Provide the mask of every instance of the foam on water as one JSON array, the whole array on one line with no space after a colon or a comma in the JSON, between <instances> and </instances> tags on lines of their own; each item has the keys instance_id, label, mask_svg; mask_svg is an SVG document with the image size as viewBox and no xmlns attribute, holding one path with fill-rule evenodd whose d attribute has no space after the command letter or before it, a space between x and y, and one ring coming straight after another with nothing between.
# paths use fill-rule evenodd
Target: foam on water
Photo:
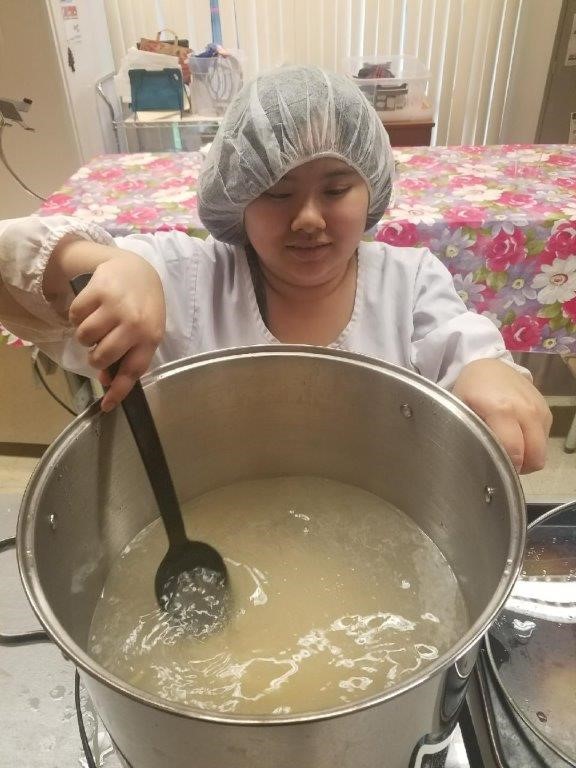
<instances>
[{"instance_id":1,"label":"foam on water","mask_svg":"<svg viewBox=\"0 0 576 768\"><path fill-rule=\"evenodd\" d=\"M167 544L158 520L136 536L113 566L94 615L90 636L90 652L104 666L124 680L164 698L206 710L244 714L297 713L329 708L378 694L416 672L450 648L468 627L466 606L454 575L440 551L410 518L376 496L358 488L322 478L288 477L238 483L214 491L183 506L189 537L209 542L224 556L229 571L233 603L229 622L217 633L199 639L190 635L185 625L157 608L154 596L154 576Z\"/></svg>"}]
</instances>

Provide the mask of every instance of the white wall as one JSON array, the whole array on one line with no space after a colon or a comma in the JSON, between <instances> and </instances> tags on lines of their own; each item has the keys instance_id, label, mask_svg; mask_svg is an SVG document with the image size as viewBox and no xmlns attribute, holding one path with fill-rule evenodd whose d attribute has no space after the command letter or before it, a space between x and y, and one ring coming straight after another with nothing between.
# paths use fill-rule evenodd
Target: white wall
<instances>
[{"instance_id":1,"label":"white wall","mask_svg":"<svg viewBox=\"0 0 576 768\"><path fill-rule=\"evenodd\" d=\"M535 138L546 81L562 4L561 0L523 0L517 34L516 54L510 77L499 141L503 143L532 143Z\"/></svg>"},{"instance_id":2,"label":"white wall","mask_svg":"<svg viewBox=\"0 0 576 768\"><path fill-rule=\"evenodd\" d=\"M62 0L47 0L54 32L55 43L60 53L59 57L62 80L65 84L70 108L73 115L77 141L82 159L86 161L104 151L102 128L97 118L103 103L96 93L95 85L97 80L106 75L113 73L115 68L113 60L103 0L74 0L74 5L78 8L79 39L67 40L67 25L62 18ZM69 46L74 54L74 73L67 64L67 52Z\"/></svg>"},{"instance_id":3,"label":"white wall","mask_svg":"<svg viewBox=\"0 0 576 768\"><path fill-rule=\"evenodd\" d=\"M110 48L106 33L102 0L77 0L81 33L80 41L67 41L60 0L0 0L0 96L14 99L31 98L34 104L23 117L37 131L29 132L17 127L5 128L3 132L3 148L8 163L27 186L42 196L47 196L57 189L90 157L103 151L103 143L96 105L95 84L98 77L108 73L112 68ZM0 218L25 215L37 209L42 202L24 192L0 162ZM67 65L67 46L73 51L76 72L72 72Z\"/></svg>"},{"instance_id":4,"label":"white wall","mask_svg":"<svg viewBox=\"0 0 576 768\"><path fill-rule=\"evenodd\" d=\"M31 98L34 103L24 119L37 130L34 134L16 127L5 128L3 132L4 153L10 165L28 186L41 195L48 195L73 172L78 164L79 152L71 123L65 117L69 113L64 89L58 85L61 77L47 9L44 3L37 0L0 0L0 96L16 99ZM1 218L25 214L34 211L41 203L23 192L0 163L0 214Z\"/></svg>"},{"instance_id":5,"label":"white wall","mask_svg":"<svg viewBox=\"0 0 576 768\"><path fill-rule=\"evenodd\" d=\"M17 99L28 97L35 103L25 117L36 130L35 134L13 126L3 131L3 146L8 161L25 183L44 197L56 190L84 162L104 150L99 113L107 119L101 103L96 109L95 81L114 69L105 21L104 0L77 0L82 41L71 44L77 66L74 74L67 69L66 54L68 43L61 17L63 3L59 0L0 0L0 96ZM517 54L511 74L498 140L503 143L532 142L536 131L562 0L522 0L517 36ZM40 202L24 192L0 163L0 218L27 214L36 210Z\"/></svg>"}]
</instances>

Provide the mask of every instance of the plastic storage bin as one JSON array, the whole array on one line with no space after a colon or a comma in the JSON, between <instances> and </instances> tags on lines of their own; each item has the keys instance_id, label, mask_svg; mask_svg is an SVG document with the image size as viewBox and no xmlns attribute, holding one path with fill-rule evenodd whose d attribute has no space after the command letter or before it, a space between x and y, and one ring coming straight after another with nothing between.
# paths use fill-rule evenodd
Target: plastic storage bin
<instances>
[{"instance_id":1,"label":"plastic storage bin","mask_svg":"<svg viewBox=\"0 0 576 768\"><path fill-rule=\"evenodd\" d=\"M375 56L351 57L347 58L348 72L374 107L385 123L396 122L427 121L432 119L432 109L426 93L430 78L430 73L418 58L406 55L391 55L387 56Z\"/></svg>"}]
</instances>

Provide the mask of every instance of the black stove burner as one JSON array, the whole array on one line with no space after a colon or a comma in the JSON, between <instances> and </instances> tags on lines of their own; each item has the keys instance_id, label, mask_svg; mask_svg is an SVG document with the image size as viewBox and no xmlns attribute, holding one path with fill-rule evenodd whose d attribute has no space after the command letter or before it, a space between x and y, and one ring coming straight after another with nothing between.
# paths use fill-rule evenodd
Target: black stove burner
<instances>
[{"instance_id":1,"label":"black stove burner","mask_svg":"<svg viewBox=\"0 0 576 768\"><path fill-rule=\"evenodd\" d=\"M460 718L460 725L470 765L470 768L497 768L567 768L574 765L557 756L522 720L514 711L505 697L492 671L484 644L480 650L469 695L477 695L480 715L472 716L469 704L465 706ZM487 754L486 745L490 746Z\"/></svg>"}]
</instances>

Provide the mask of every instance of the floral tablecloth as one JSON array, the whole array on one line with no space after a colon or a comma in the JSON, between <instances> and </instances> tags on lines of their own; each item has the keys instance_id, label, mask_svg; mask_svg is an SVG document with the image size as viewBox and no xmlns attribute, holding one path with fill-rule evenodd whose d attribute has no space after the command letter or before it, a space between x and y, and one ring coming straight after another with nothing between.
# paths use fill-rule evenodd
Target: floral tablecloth
<instances>
[{"instance_id":1,"label":"floral tablecloth","mask_svg":"<svg viewBox=\"0 0 576 768\"><path fill-rule=\"evenodd\" d=\"M395 204L377 227L376 239L399 245L427 246L448 266L460 295L470 308L489 317L499 327L510 350L564 353L576 353L576 145L507 145L479 147L440 147L397 150L395 154L398 164L398 186Z\"/></svg>"},{"instance_id":2,"label":"floral tablecloth","mask_svg":"<svg viewBox=\"0 0 576 768\"><path fill-rule=\"evenodd\" d=\"M480 147L434 147L395 149L398 173L393 206L371 234L375 239L398 245L427 246L444 262L452 274L459 293L470 308L489 317L501 330L509 350L576 354L576 145L508 145ZM39 214L65 213L96 222L115 235L175 228L197 235L206 235L197 214L195 186L202 159L201 153L142 153L98 157L82 168L41 206ZM8 344L22 343L2 331Z\"/></svg>"}]
</instances>

